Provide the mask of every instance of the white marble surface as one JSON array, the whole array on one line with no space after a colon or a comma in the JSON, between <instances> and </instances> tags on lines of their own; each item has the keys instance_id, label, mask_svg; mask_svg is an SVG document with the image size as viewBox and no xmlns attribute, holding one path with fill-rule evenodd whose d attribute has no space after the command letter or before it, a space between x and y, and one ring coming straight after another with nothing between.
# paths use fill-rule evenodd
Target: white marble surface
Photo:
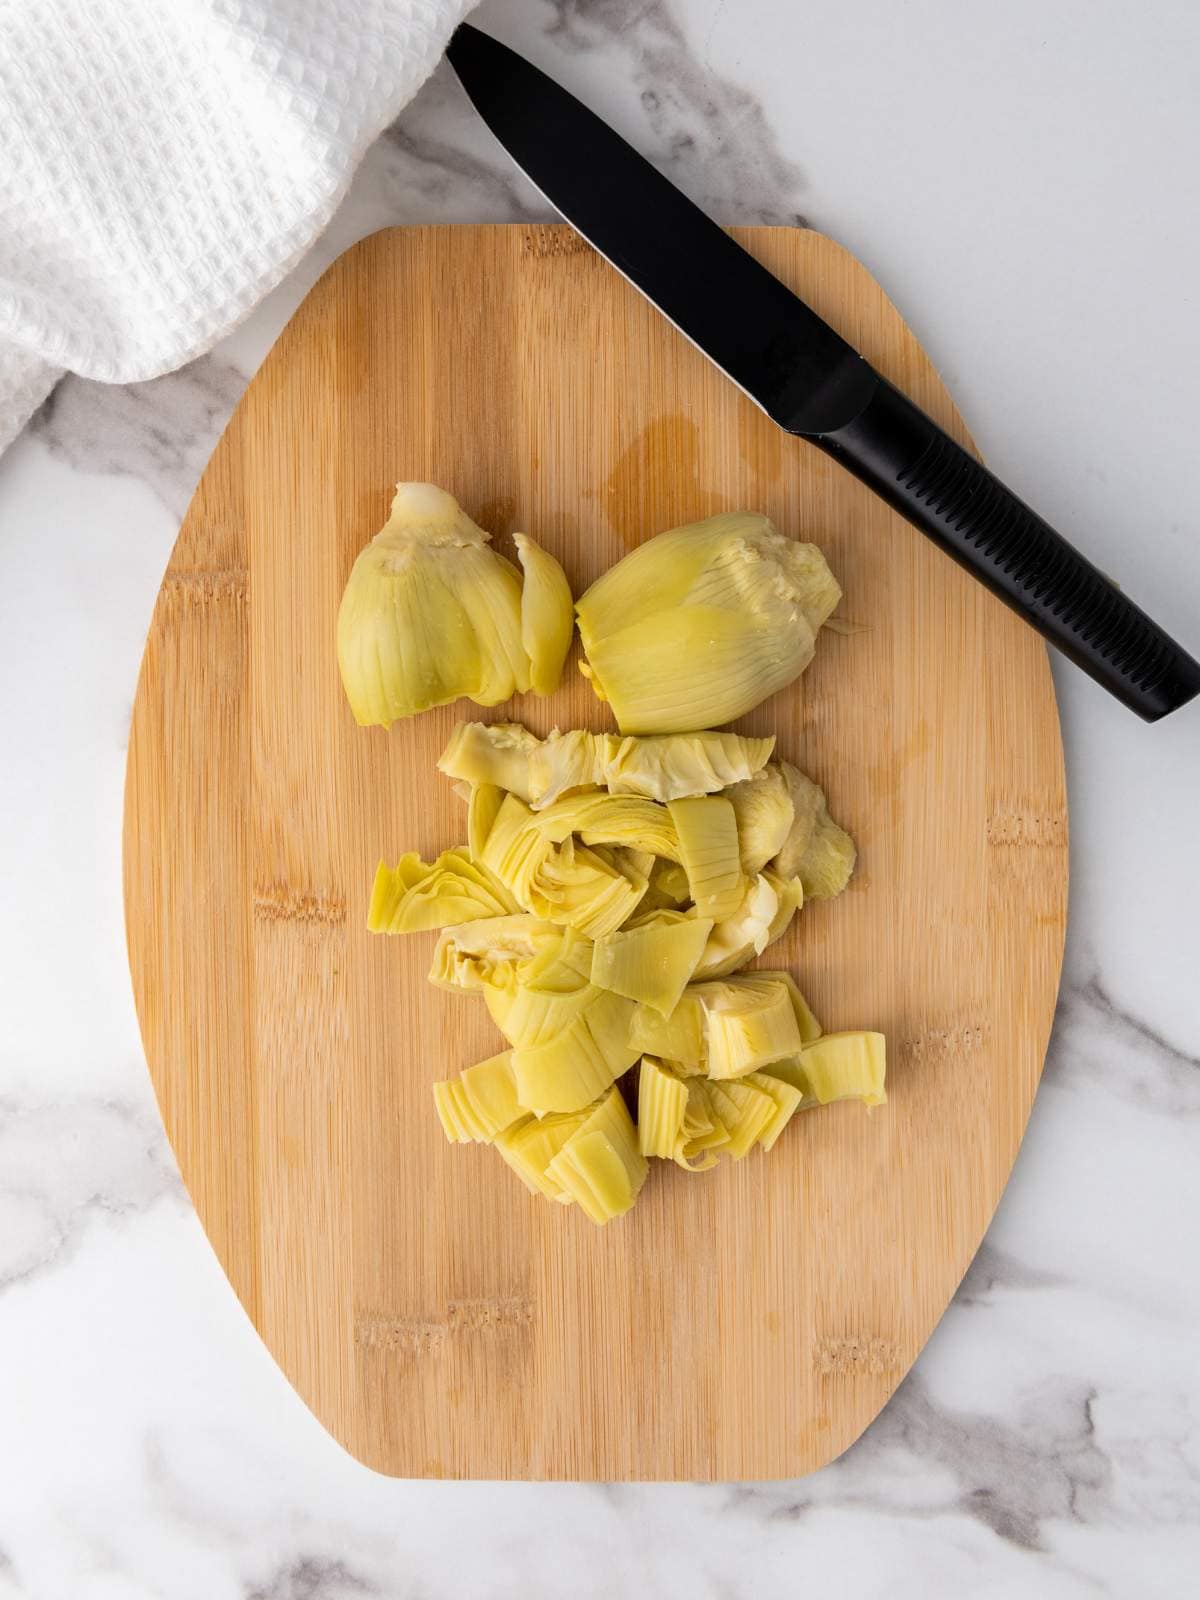
<instances>
[{"instance_id":1,"label":"white marble surface","mask_svg":"<svg viewBox=\"0 0 1200 1600\"><path fill-rule=\"evenodd\" d=\"M1155 729L1142 726L1070 670L1057 671L1069 761L1073 887L1064 994L1043 1086L1015 1174L975 1266L911 1376L865 1438L834 1466L794 1484L697 1488L411 1484L373 1477L330 1443L275 1370L226 1286L181 1189L144 1070L125 970L119 886L119 830L125 741L142 638L181 511L233 403L305 287L346 243L388 222L541 215L541 204L478 127L445 69L369 154L348 201L314 258L220 349L178 375L121 390L67 380L0 465L0 1600L327 1599L650 1594L672 1597L904 1596L1175 1597L1196 1593L1200 1561L1200 1253L1200 1012L1195 925L1200 703ZM726 221L807 219L853 247L884 282L936 357L989 459L1169 625L1200 646L1200 494L1194 436L1200 409L1200 278L1195 95L1200 13L1188 0L1015 0L987 6L955 0L527 0L486 0L480 19L582 93Z\"/></svg>"}]
</instances>

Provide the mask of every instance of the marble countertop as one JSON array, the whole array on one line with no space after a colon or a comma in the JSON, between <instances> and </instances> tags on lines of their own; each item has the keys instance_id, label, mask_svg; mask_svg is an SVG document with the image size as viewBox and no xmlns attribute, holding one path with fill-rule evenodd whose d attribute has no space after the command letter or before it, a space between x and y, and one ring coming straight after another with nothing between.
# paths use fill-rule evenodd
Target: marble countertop
<instances>
[{"instance_id":1,"label":"marble countertop","mask_svg":"<svg viewBox=\"0 0 1200 1600\"><path fill-rule=\"evenodd\" d=\"M333 1600L652 1593L666 1597L904 1596L1177 1597L1194 1591L1200 1563L1200 1252L1200 991L1194 893L1199 880L1200 702L1151 729L1056 662L1070 782L1072 898L1063 993L1044 1080L1014 1176L974 1266L916 1367L866 1436L832 1467L796 1483L702 1487L405 1483L372 1476L327 1439L271 1363L230 1292L183 1193L144 1068L125 967L118 855L125 746L141 643L179 518L230 409L288 315L325 265L358 236L393 222L521 219L547 213L479 126L444 67L370 152L330 232L299 271L215 352L168 378L116 389L67 378L0 462L0 971L0 1600ZM526 0L486 0L478 19L584 94L715 215L728 222L803 221L839 237L876 272L933 355L991 464L1195 649L1200 642L1200 312L1194 95L1200 12L1187 1L1061 0L985 7L952 0Z\"/></svg>"}]
</instances>

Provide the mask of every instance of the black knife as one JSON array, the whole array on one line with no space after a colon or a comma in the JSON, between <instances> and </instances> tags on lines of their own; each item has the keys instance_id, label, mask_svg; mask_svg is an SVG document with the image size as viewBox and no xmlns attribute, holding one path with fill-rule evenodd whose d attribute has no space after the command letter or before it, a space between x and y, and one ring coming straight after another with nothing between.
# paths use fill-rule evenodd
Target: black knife
<instances>
[{"instance_id":1,"label":"black knife","mask_svg":"<svg viewBox=\"0 0 1200 1600\"><path fill-rule=\"evenodd\" d=\"M447 54L467 93L489 128L552 205L689 339L782 428L822 448L938 544L1105 688L1150 722L1200 694L1200 664L1084 557L850 347L839 335L585 106L524 58L465 23L454 34Z\"/></svg>"}]
</instances>

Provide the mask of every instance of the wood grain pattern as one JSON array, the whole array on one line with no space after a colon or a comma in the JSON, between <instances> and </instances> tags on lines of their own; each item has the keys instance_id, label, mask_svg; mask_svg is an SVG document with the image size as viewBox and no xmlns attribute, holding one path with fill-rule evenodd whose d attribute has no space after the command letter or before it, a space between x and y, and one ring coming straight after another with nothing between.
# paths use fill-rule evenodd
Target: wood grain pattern
<instances>
[{"instance_id":1,"label":"wood grain pattern","mask_svg":"<svg viewBox=\"0 0 1200 1600\"><path fill-rule=\"evenodd\" d=\"M363 1462L398 1476L730 1479L794 1475L822 1465L850 1444L887 1400L942 1313L991 1217L1026 1126L1053 1014L1064 931L1067 866L1063 761L1046 652L1033 634L822 454L780 433L565 227L395 229L361 242L315 286L243 398L188 511L156 609L135 706L126 799L125 886L131 967L150 1068L187 1185L232 1284L279 1364L322 1423ZM743 721L817 776L860 845L860 870L841 900L807 907L770 963L788 962L827 1027L879 1026L890 1038L888 1107L836 1106L798 1118L773 1154L693 1179L659 1163L633 1215L606 1230L532 1199L490 1150L448 1148L435 1122L428 1083L498 1047L484 1008L425 985L432 936L385 940L364 931L375 860L414 847L429 855L464 834L463 809L433 764L464 704L385 731L357 729L341 696L333 650L335 606L356 552L383 522L394 480L442 482L491 530L528 529L562 559L576 591L652 531L746 505L821 543L844 587L854 635L826 634L806 678ZM866 271L832 242L806 231L751 228L739 238L961 440L964 426L915 339ZM575 671L555 698L496 709L536 727L606 724Z\"/></svg>"}]
</instances>

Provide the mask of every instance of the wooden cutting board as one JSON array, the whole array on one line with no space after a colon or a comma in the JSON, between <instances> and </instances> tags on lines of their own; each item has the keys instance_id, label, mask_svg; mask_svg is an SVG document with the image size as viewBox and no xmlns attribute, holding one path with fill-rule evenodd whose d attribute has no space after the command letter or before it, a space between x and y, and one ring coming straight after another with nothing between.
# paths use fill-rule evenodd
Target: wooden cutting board
<instances>
[{"instance_id":1,"label":"wooden cutting board","mask_svg":"<svg viewBox=\"0 0 1200 1600\"><path fill-rule=\"evenodd\" d=\"M736 1479L799 1475L836 1457L879 1412L937 1322L978 1245L1009 1174L1032 1105L1054 1009L1064 934L1067 840L1062 751L1047 656L1037 638L824 455L778 431L565 226L392 229L361 242L315 286L247 390L189 508L154 613L134 713L126 792L125 894L132 975L147 1054L166 1126L200 1217L235 1290L277 1362L319 1419L361 1461L393 1475L605 1479ZM529 1196L492 1150L445 1145L428 1085L500 1046L483 1007L425 984L433 937L375 938L364 927L375 861L413 847L427 856L464 836L464 809L433 765L466 702L384 730L356 728L340 691L334 653L334 613L354 556L383 522L397 478L448 485L488 530L529 530L561 559L576 592L653 531L744 506L823 546L846 591L841 613L861 631L825 634L807 676L743 721L818 778L861 851L848 893L805 909L768 964L791 966L825 1027L875 1026L889 1036L888 1106L837 1105L798 1117L774 1152L695 1178L658 1162L634 1213L606 1229ZM961 440L963 423L914 337L869 274L837 245L809 231L741 229L739 239ZM608 725L573 666L553 700L524 699L486 714L536 728Z\"/></svg>"}]
</instances>

